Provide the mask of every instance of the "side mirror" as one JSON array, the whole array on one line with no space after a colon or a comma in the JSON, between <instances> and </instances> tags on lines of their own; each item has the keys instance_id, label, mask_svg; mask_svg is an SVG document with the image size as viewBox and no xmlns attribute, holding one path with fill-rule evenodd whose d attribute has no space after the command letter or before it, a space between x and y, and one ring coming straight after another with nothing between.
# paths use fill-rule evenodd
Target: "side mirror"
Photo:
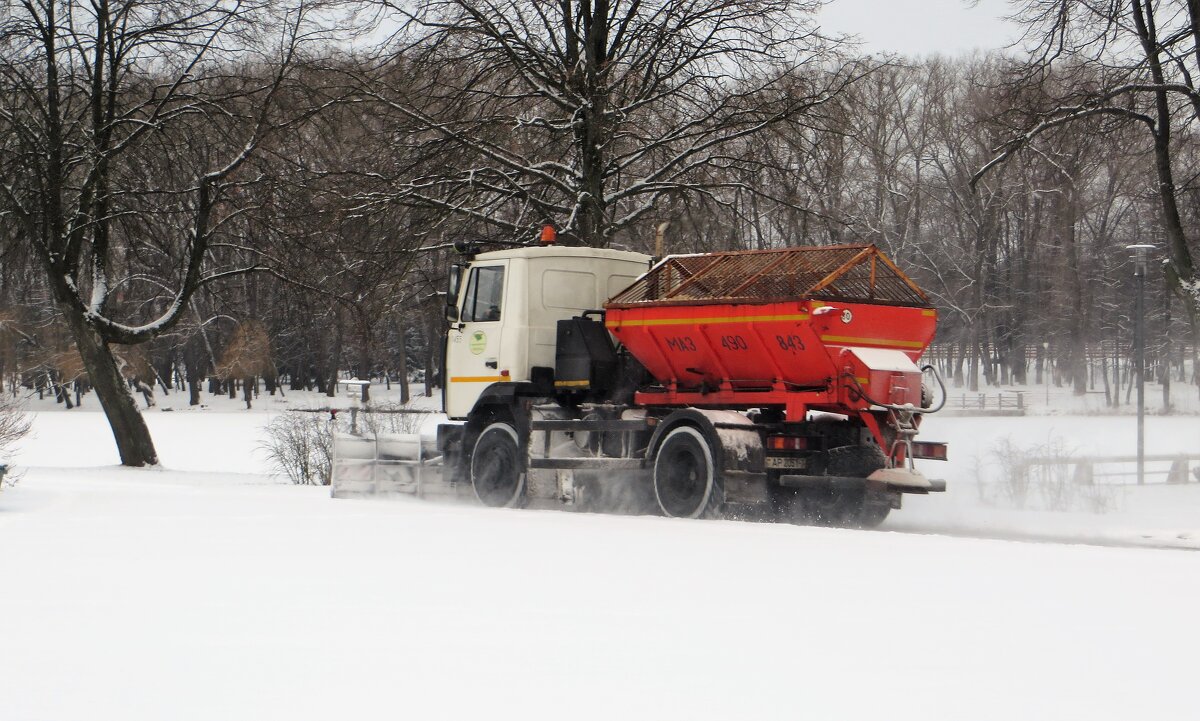
<instances>
[{"instance_id":1,"label":"side mirror","mask_svg":"<svg viewBox=\"0 0 1200 721\"><path fill-rule=\"evenodd\" d=\"M446 306L446 313L445 311L446 320L451 323L458 323L460 316L458 306L451 304Z\"/></svg>"},{"instance_id":2,"label":"side mirror","mask_svg":"<svg viewBox=\"0 0 1200 721\"><path fill-rule=\"evenodd\" d=\"M460 264L455 264L450 267L447 280L446 302L448 306L457 306L457 299L461 286L461 282L464 266Z\"/></svg>"}]
</instances>

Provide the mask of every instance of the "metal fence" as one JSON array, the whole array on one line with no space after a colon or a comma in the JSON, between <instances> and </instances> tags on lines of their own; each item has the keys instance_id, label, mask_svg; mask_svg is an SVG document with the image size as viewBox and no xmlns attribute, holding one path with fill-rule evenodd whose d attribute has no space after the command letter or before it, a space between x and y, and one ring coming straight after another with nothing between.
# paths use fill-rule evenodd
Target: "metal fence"
<instances>
[{"instance_id":1,"label":"metal fence","mask_svg":"<svg viewBox=\"0 0 1200 721\"><path fill-rule=\"evenodd\" d=\"M1066 472L1076 485L1137 485L1137 455L1072 458L1068 457L1032 457L1021 461L1020 468L1023 472L1035 475ZM1200 482L1200 454L1145 455L1145 484L1179 484Z\"/></svg>"},{"instance_id":2,"label":"metal fence","mask_svg":"<svg viewBox=\"0 0 1200 721\"><path fill-rule=\"evenodd\" d=\"M975 392L949 393L947 397L946 409L954 411L977 412L982 415L1025 415L1026 408L1023 391L1001 391L991 393Z\"/></svg>"}]
</instances>

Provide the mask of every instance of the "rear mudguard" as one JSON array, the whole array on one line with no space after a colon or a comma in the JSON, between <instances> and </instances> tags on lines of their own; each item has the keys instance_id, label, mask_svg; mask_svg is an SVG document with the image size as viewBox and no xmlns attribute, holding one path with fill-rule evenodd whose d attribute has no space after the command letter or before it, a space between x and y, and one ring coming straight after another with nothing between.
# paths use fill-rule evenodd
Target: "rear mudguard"
<instances>
[{"instance_id":1,"label":"rear mudguard","mask_svg":"<svg viewBox=\"0 0 1200 721\"><path fill-rule=\"evenodd\" d=\"M661 442L669 432L683 425L693 426L699 430L713 451L715 466L723 471L725 499L730 502L752 504L765 503L768 499L767 478L765 472L765 451L760 427L743 415L732 411L687 408L674 411L659 421L651 437L644 460L645 467L652 467Z\"/></svg>"}]
</instances>

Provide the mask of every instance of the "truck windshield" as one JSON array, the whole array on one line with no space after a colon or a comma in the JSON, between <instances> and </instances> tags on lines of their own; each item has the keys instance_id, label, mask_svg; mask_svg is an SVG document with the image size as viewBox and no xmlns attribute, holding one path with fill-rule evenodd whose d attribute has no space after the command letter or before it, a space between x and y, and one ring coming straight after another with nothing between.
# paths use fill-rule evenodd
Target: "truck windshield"
<instances>
[{"instance_id":1,"label":"truck windshield","mask_svg":"<svg viewBox=\"0 0 1200 721\"><path fill-rule=\"evenodd\" d=\"M501 308L503 293L503 284L504 266L486 266L473 268L470 275L463 307L462 320L466 322L497 321L501 319Z\"/></svg>"}]
</instances>

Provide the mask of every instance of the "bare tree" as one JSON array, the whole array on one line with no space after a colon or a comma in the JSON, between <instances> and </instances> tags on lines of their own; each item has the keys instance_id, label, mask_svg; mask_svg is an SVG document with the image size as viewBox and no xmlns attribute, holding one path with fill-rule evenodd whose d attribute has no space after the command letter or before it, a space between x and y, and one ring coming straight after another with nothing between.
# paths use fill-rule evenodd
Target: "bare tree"
<instances>
[{"instance_id":1,"label":"bare tree","mask_svg":"<svg viewBox=\"0 0 1200 721\"><path fill-rule=\"evenodd\" d=\"M601 247L651 212L660 200L681 193L704 193L729 181L705 173L714 167L755 162L730 152L733 144L786 119L813 114L862 74L864 65L839 61L836 42L819 34L810 17L820 3L807 0L703 0L523 2L516 0L429 0L412 4L386 2L407 23L383 83L369 91L417 128L407 139L413 146L454 148L444 165L398 181L393 191L404 200L468 218L491 234L524 239L539 224L553 221L565 238Z\"/></svg>"},{"instance_id":2,"label":"bare tree","mask_svg":"<svg viewBox=\"0 0 1200 721\"><path fill-rule=\"evenodd\" d=\"M26 435L30 428L29 419L24 413L18 401L3 392L3 383L0 381L0 452Z\"/></svg>"},{"instance_id":3,"label":"bare tree","mask_svg":"<svg viewBox=\"0 0 1200 721\"><path fill-rule=\"evenodd\" d=\"M1200 94L1195 81L1200 72L1200 2L1134 0L1020 0L1016 15L1026 26L1025 39L1033 56L1023 82L1030 78L1051 79L1063 90L1050 105L1027 120L1023 129L997 148L999 153L975 174L975 182L1045 132L1087 119L1100 119L1115 123L1132 123L1147 130L1153 143L1154 164L1162 223L1165 232L1172 285L1182 292L1193 318L1200 310L1200 282L1194 261L1196 239L1187 236L1181 218L1177 143L1172 141L1200 119Z\"/></svg>"},{"instance_id":4,"label":"bare tree","mask_svg":"<svg viewBox=\"0 0 1200 721\"><path fill-rule=\"evenodd\" d=\"M357 377L371 379L376 369L381 342L396 317L414 306L423 289L410 277L419 259L418 249L429 240L432 211L392 202L377 169L392 157L392 139L400 129L357 104L331 109L312 123L274 141L275 153L293 156L284 174L287 181L272 198L270 212L277 215L260 239L260 249L283 280L325 306L325 312L332 317L335 351L340 360L344 346L351 351ZM340 364L335 362L328 369L328 393L333 396ZM419 162L432 163L438 160L422 157ZM364 387L362 399L367 400L370 392ZM344 63L341 71L353 73Z\"/></svg>"},{"instance_id":5,"label":"bare tree","mask_svg":"<svg viewBox=\"0 0 1200 721\"><path fill-rule=\"evenodd\" d=\"M267 135L281 123L273 102L286 80L308 29L305 4L280 6L256 0L209 0L205 2L112 0L21 0L0 27L0 93L9 99L0 109L0 201L25 238L45 275L54 305L64 318L112 428L123 465L157 464L154 444L122 377L109 344L138 344L158 336L181 320L197 288L247 267L212 267L210 245L240 213L237 189L254 179L241 172Z\"/></svg>"}]
</instances>

